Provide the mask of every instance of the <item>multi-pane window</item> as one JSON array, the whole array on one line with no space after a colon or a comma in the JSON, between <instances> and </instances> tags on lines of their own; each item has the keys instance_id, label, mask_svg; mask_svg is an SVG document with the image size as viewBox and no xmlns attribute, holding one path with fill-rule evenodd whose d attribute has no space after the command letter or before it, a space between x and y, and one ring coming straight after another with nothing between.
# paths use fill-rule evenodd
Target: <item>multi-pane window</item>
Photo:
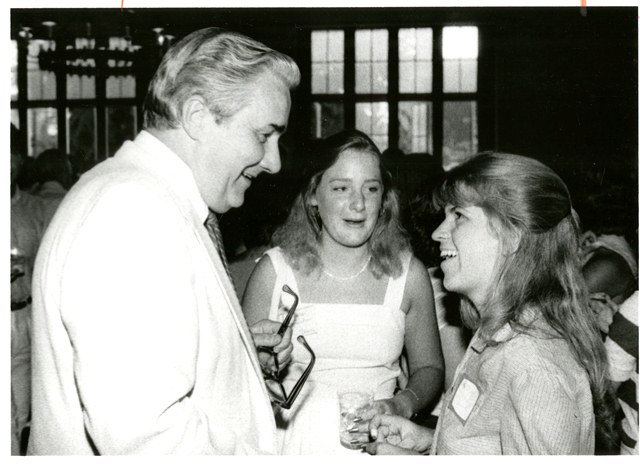
<instances>
[{"instance_id":1,"label":"multi-pane window","mask_svg":"<svg viewBox=\"0 0 640 465\"><path fill-rule=\"evenodd\" d=\"M448 169L467 160L470 154L477 152L478 148L477 115L477 104L474 98L453 101L448 99L454 94L465 94L472 98L477 91L478 41L478 28L467 26L465 27L443 27L442 53L443 57L443 90L445 94L445 99L443 109L443 144L442 148L443 168Z\"/></svg>"},{"instance_id":2,"label":"multi-pane window","mask_svg":"<svg viewBox=\"0 0 640 465\"><path fill-rule=\"evenodd\" d=\"M26 121L27 143L27 155L35 157L48 148L61 148L85 167L89 167L101 158L113 155L125 140L134 138L139 129L138 121L139 100L136 96L136 79L133 61L141 46L132 44L130 37L110 37L97 42L88 32L87 36L60 40L33 38L28 30L17 40L11 42L11 122L20 128L20 121ZM26 63L26 76L20 76L19 59ZM26 93L19 87L20 78L26 83Z\"/></svg>"},{"instance_id":3,"label":"multi-pane window","mask_svg":"<svg viewBox=\"0 0 640 465\"><path fill-rule=\"evenodd\" d=\"M312 77L311 88L312 94L323 95L331 95L340 96L344 94L344 64L345 60L344 31L314 31L310 34L312 38L311 59ZM344 104L340 101L313 102L310 119L311 123L311 137L316 137L317 134L330 134L340 131L344 126Z\"/></svg>"},{"instance_id":4,"label":"multi-pane window","mask_svg":"<svg viewBox=\"0 0 640 465\"><path fill-rule=\"evenodd\" d=\"M384 94L388 92L388 31L385 29L370 30L364 29L355 31L355 90L357 94Z\"/></svg>"},{"instance_id":5,"label":"multi-pane window","mask_svg":"<svg viewBox=\"0 0 640 465\"><path fill-rule=\"evenodd\" d=\"M444 168L448 169L462 162L478 150L478 125L477 121L479 37L478 27L473 26L447 26L439 27L321 30L311 32L312 77L311 96L312 100L311 137L325 137L346 127L354 127L369 134L381 149L398 148L404 153L434 155L441 159ZM330 37L340 37L332 42L334 48L329 47ZM341 83L332 87L329 82Z\"/></svg>"},{"instance_id":6,"label":"multi-pane window","mask_svg":"<svg viewBox=\"0 0 640 465\"><path fill-rule=\"evenodd\" d=\"M312 92L315 94L344 94L344 31L312 31L312 47L311 51L312 71Z\"/></svg>"},{"instance_id":7,"label":"multi-pane window","mask_svg":"<svg viewBox=\"0 0 640 465\"><path fill-rule=\"evenodd\" d=\"M389 107L388 102L358 102L356 105L356 112L355 127L360 130L368 134L371 138L381 150L387 149L388 145Z\"/></svg>"},{"instance_id":8,"label":"multi-pane window","mask_svg":"<svg viewBox=\"0 0 640 465\"><path fill-rule=\"evenodd\" d=\"M431 93L433 80L433 32L431 28L403 28L398 31L399 93Z\"/></svg>"}]
</instances>

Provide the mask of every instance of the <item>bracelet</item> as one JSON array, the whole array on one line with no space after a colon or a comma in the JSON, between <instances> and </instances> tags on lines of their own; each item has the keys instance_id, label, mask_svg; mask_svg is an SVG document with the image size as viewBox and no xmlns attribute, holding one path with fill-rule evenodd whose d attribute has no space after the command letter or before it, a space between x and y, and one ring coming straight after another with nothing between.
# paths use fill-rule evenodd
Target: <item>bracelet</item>
<instances>
[{"instance_id":1,"label":"bracelet","mask_svg":"<svg viewBox=\"0 0 640 465\"><path fill-rule=\"evenodd\" d=\"M407 388L402 391L404 392L409 392L414 395L416 399L418 403L420 400L418 396L412 389L408 388Z\"/></svg>"},{"instance_id":2,"label":"bracelet","mask_svg":"<svg viewBox=\"0 0 640 465\"><path fill-rule=\"evenodd\" d=\"M420 400L418 396L412 389L408 388L407 388L400 392L409 392L415 397L418 404ZM417 403L416 406L410 410L410 414L408 418L414 417L418 412L419 411Z\"/></svg>"}]
</instances>

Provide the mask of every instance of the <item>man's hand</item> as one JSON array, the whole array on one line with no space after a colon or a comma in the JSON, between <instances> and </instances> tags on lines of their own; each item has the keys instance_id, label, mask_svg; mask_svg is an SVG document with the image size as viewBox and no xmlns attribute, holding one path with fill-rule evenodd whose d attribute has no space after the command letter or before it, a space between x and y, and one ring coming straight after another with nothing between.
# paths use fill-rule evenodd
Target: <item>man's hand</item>
<instances>
[{"instance_id":1,"label":"man's hand","mask_svg":"<svg viewBox=\"0 0 640 465\"><path fill-rule=\"evenodd\" d=\"M412 454L425 452L431 445L433 440L433 434L432 430L418 425L406 419L396 415L375 415L369 424L370 437L376 441L365 445L365 450L369 453L373 455Z\"/></svg>"},{"instance_id":2,"label":"man's hand","mask_svg":"<svg viewBox=\"0 0 640 465\"><path fill-rule=\"evenodd\" d=\"M277 355L280 368L286 365L290 362L293 349L291 340L292 334L291 328L288 328L282 337L277 334L281 324L282 323L266 319L257 322L253 325L250 328L254 344L256 348L265 347L271 348ZM258 355L261 366L271 370L275 368L271 354L264 351L258 350Z\"/></svg>"}]
</instances>

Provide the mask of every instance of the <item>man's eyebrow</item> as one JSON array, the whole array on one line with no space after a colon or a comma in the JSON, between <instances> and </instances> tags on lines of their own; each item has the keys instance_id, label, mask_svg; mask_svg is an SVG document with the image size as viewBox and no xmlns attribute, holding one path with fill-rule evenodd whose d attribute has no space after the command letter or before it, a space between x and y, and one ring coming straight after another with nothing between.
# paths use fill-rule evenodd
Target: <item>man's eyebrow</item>
<instances>
[{"instance_id":1,"label":"man's eyebrow","mask_svg":"<svg viewBox=\"0 0 640 465\"><path fill-rule=\"evenodd\" d=\"M269 126L270 127L277 132L282 133L284 133L286 130L287 129L285 125L279 125L271 123Z\"/></svg>"}]
</instances>

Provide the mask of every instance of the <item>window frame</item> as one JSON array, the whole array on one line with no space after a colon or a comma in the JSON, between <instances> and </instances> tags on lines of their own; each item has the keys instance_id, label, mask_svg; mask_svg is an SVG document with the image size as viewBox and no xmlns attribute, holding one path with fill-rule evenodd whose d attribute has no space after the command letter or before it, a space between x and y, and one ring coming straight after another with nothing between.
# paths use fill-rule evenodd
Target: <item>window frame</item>
<instances>
[{"instance_id":1,"label":"window frame","mask_svg":"<svg viewBox=\"0 0 640 465\"><path fill-rule=\"evenodd\" d=\"M109 108L118 106L135 108L134 129L136 133L141 129L142 116L142 102L144 98L149 78L145 73L141 73L139 68L133 68L132 73L136 78L135 91L136 97L118 98L106 98L106 82L108 77L115 74L109 73L109 68L106 63L96 64L95 85L95 98L67 98L67 82L68 74L64 63L55 67L54 72L56 80L56 99L30 100L28 94L28 71L27 66L29 41L43 38L36 36L11 38L17 41L17 78L18 90L17 99L10 102L10 111L17 111L21 137L20 146L24 154L29 154L29 144L27 131L29 110L44 108L52 108L56 111L58 127L57 148L66 151L69 146L67 134L69 130L67 122L67 111L82 107L95 109L95 126L96 130L95 141L96 152L93 159L85 161L95 164L110 156L108 145L108 134L107 113ZM65 50L67 45L75 44L75 38L61 37L56 39L56 50ZM96 38L96 50L100 47L108 48L110 38ZM29 155L38 156L37 152Z\"/></svg>"},{"instance_id":2,"label":"window frame","mask_svg":"<svg viewBox=\"0 0 640 465\"><path fill-rule=\"evenodd\" d=\"M309 115L313 103L343 103L345 129L355 127L356 103L388 102L389 120L388 135L389 147L399 147L399 102L408 101L431 102L433 122L432 128L433 154L424 153L425 157L431 156L442 166L443 161L444 125L444 102L471 101L476 103L476 114L478 129L477 141L478 151L493 145L493 131L489 130L493 123L493 115L491 110L494 94L487 82L492 66L489 28L484 24L465 22L399 24L395 25L374 24L311 26L306 30L307 51L311 49L311 32L319 30L344 30L344 94L313 94L309 85L307 90L309 98L306 108ZM477 88L475 92L445 93L443 87L443 68L442 43L443 29L450 26L473 26L478 28ZM432 60L432 93L399 93L399 65L398 36L399 30L408 28L431 28L433 41ZM362 29L387 29L389 34L388 53L388 92L384 94L356 94L355 89L355 31ZM311 64L307 70L311 81Z\"/></svg>"}]
</instances>

